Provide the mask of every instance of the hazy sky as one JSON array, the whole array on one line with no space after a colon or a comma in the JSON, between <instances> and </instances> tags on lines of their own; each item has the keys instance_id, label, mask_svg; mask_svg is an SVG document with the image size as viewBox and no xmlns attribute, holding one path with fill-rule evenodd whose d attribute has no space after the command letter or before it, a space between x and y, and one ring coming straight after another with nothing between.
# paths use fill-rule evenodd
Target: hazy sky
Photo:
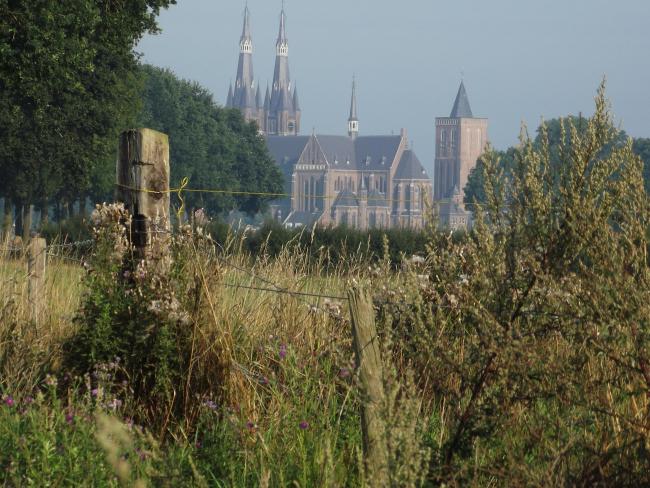
<instances>
[{"instance_id":1,"label":"hazy sky","mask_svg":"<svg viewBox=\"0 0 650 488\"><path fill-rule=\"evenodd\" d=\"M594 93L603 74L608 78L608 93L617 119L632 137L650 137L650 0L286 0L287 25L291 74L300 94L302 110L302 133L346 134L352 74L357 76L360 132L366 135L396 133L404 126L422 162L431 170L434 156L434 117L449 115L463 71L474 116L489 118L489 138L498 149L515 143L522 120L535 129L541 117L550 118L566 114L592 113ZM225 103L229 82L235 78L245 0L178 0L178 4L160 15L161 35L146 37L138 47L146 62L174 70L179 76L197 81L212 91L217 101ZM264 89L272 78L281 0L248 0L253 34L255 75Z\"/></svg>"}]
</instances>

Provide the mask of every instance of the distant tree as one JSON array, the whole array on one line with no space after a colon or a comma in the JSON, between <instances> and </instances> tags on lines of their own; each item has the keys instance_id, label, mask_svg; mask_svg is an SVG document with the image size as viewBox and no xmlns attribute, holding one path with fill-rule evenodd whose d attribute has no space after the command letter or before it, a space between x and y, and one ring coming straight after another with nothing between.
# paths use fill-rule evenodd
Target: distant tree
<instances>
[{"instance_id":1,"label":"distant tree","mask_svg":"<svg viewBox=\"0 0 650 488\"><path fill-rule=\"evenodd\" d=\"M588 127L588 120L580 116L568 116L543 122L537 129L535 138L532 143L536 150L541 150L544 143L543 134L547 138L549 161L552 171L559 171L558 165L564 164L571 157L570 150L574 135L570 130L575 130L575 135L585 138ZM483 160L479 159L476 166L470 173L467 184L464 190L464 201L471 209L472 204L486 204L484 184L486 167ZM498 165L492 165L492 171L503 171L505 185L509 183L518 147L511 147L504 151L497 151L491 150L491 157L496 158ZM650 139L639 139L634 142L634 152L646 162L644 176L646 191L650 188ZM620 148L627 143L628 137L625 131L611 127L612 135L611 140L602 148L598 157L607 157L614 148Z\"/></svg>"},{"instance_id":2,"label":"distant tree","mask_svg":"<svg viewBox=\"0 0 650 488\"><path fill-rule=\"evenodd\" d=\"M184 176L189 178L191 188L201 189L226 190L222 193L192 192L183 195L188 208L204 208L213 214L239 209L250 214L261 212L272 198L255 195L232 194L227 192L280 193L283 189L281 173L269 154L255 124L245 122L239 110L221 108L216 104L210 92L197 83L179 79L172 71L145 65L141 67L144 77L143 108L138 120L138 124L167 133L170 139L172 187L177 187Z\"/></svg>"}]
</instances>

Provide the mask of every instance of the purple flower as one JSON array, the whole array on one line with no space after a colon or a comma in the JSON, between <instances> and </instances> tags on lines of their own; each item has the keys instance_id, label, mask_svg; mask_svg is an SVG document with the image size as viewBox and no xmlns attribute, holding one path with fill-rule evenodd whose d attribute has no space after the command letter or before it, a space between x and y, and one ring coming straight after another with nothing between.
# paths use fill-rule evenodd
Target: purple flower
<instances>
[{"instance_id":1,"label":"purple flower","mask_svg":"<svg viewBox=\"0 0 650 488\"><path fill-rule=\"evenodd\" d=\"M348 377L350 376L350 372L348 368L341 368L339 371L339 377L344 378Z\"/></svg>"},{"instance_id":2,"label":"purple flower","mask_svg":"<svg viewBox=\"0 0 650 488\"><path fill-rule=\"evenodd\" d=\"M26 397L25 397L23 401L25 405L29 405L33 403L34 399L32 398L34 397L28 396Z\"/></svg>"},{"instance_id":3,"label":"purple flower","mask_svg":"<svg viewBox=\"0 0 650 488\"><path fill-rule=\"evenodd\" d=\"M205 407L206 405L210 410L215 410L218 408L216 403L213 401L209 399L204 402Z\"/></svg>"},{"instance_id":4,"label":"purple flower","mask_svg":"<svg viewBox=\"0 0 650 488\"><path fill-rule=\"evenodd\" d=\"M68 425L72 425L74 422L74 416L73 412L69 411L68 411L65 416L65 420Z\"/></svg>"},{"instance_id":5,"label":"purple flower","mask_svg":"<svg viewBox=\"0 0 650 488\"><path fill-rule=\"evenodd\" d=\"M200 441L196 441L195 443L195 447L196 449L200 449L202 447L202 443Z\"/></svg>"},{"instance_id":6,"label":"purple flower","mask_svg":"<svg viewBox=\"0 0 650 488\"><path fill-rule=\"evenodd\" d=\"M260 380L260 384L264 386L268 385L269 383L269 382L268 378L264 376Z\"/></svg>"},{"instance_id":7,"label":"purple flower","mask_svg":"<svg viewBox=\"0 0 650 488\"><path fill-rule=\"evenodd\" d=\"M280 345L279 354L280 359L285 359L287 355L287 346L284 344Z\"/></svg>"},{"instance_id":8,"label":"purple flower","mask_svg":"<svg viewBox=\"0 0 650 488\"><path fill-rule=\"evenodd\" d=\"M309 429L310 426L308 422L306 421L302 421L299 423L299 427L301 430L305 430Z\"/></svg>"},{"instance_id":9,"label":"purple flower","mask_svg":"<svg viewBox=\"0 0 650 488\"><path fill-rule=\"evenodd\" d=\"M15 402L12 396L6 396L4 400L5 404L9 407L13 407L15 404Z\"/></svg>"},{"instance_id":10,"label":"purple flower","mask_svg":"<svg viewBox=\"0 0 650 488\"><path fill-rule=\"evenodd\" d=\"M91 390L91 394L93 397L97 397L99 392L100 391L96 388L95 388Z\"/></svg>"},{"instance_id":11,"label":"purple flower","mask_svg":"<svg viewBox=\"0 0 650 488\"><path fill-rule=\"evenodd\" d=\"M251 422L253 421L249 421L246 423L246 427L251 431L255 429L255 423Z\"/></svg>"}]
</instances>

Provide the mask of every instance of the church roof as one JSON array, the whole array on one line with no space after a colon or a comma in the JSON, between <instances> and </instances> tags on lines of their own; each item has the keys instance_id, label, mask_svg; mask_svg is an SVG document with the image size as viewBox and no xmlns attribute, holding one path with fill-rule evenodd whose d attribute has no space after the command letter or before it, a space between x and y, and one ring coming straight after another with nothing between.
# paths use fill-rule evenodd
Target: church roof
<instances>
[{"instance_id":1,"label":"church roof","mask_svg":"<svg viewBox=\"0 0 650 488\"><path fill-rule=\"evenodd\" d=\"M396 156L401 142L401 136L360 136L355 139L345 136L316 135L316 137L332 169L368 171L388 171ZM271 154L279 165L288 160L295 164L298 160L308 141L310 136L267 136L266 141Z\"/></svg>"},{"instance_id":2,"label":"church roof","mask_svg":"<svg viewBox=\"0 0 650 488\"><path fill-rule=\"evenodd\" d=\"M355 144L357 165L357 169L365 171L388 171L396 156L402 139L400 135L392 136L360 136L355 139Z\"/></svg>"},{"instance_id":3,"label":"church roof","mask_svg":"<svg viewBox=\"0 0 650 488\"><path fill-rule=\"evenodd\" d=\"M340 192L333 204L333 207L354 207L358 206L358 202L357 198L355 194L348 190L343 190L345 191Z\"/></svg>"},{"instance_id":4,"label":"church roof","mask_svg":"<svg viewBox=\"0 0 650 488\"><path fill-rule=\"evenodd\" d=\"M450 118L473 118L473 116L468 97L463 81L462 80L453 106Z\"/></svg>"},{"instance_id":5,"label":"church roof","mask_svg":"<svg viewBox=\"0 0 650 488\"><path fill-rule=\"evenodd\" d=\"M417 157L411 149L404 151L395 175L395 179L400 180L430 180L425 170Z\"/></svg>"}]
</instances>

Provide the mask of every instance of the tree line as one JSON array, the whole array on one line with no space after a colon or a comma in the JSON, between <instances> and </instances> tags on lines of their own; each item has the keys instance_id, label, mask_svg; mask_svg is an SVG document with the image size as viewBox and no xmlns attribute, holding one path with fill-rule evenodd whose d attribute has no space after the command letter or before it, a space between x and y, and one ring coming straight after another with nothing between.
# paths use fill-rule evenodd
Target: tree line
<instances>
[{"instance_id":1,"label":"tree line","mask_svg":"<svg viewBox=\"0 0 650 488\"><path fill-rule=\"evenodd\" d=\"M173 185L187 175L194 186L226 188L232 190L275 192L281 190L281 178L254 126L245 122L238 111L221 108L204 87L178 79L171 71L141 65L135 48L142 36L160 31L156 20L160 11L174 5L176 0L69 0L65 2L0 0L0 175L0 198L4 199L5 227L15 219L17 233L30 231L33 206L40 211L44 224L52 213L57 220L68 218L75 211L84 212L86 202L112 199L118 132L133 126L146 126L169 133L172 151ZM235 198L231 196L191 194L186 201L192 207L205 207L214 213L236 208L253 213L263 208L266 200L259 198Z\"/></svg>"}]
</instances>

